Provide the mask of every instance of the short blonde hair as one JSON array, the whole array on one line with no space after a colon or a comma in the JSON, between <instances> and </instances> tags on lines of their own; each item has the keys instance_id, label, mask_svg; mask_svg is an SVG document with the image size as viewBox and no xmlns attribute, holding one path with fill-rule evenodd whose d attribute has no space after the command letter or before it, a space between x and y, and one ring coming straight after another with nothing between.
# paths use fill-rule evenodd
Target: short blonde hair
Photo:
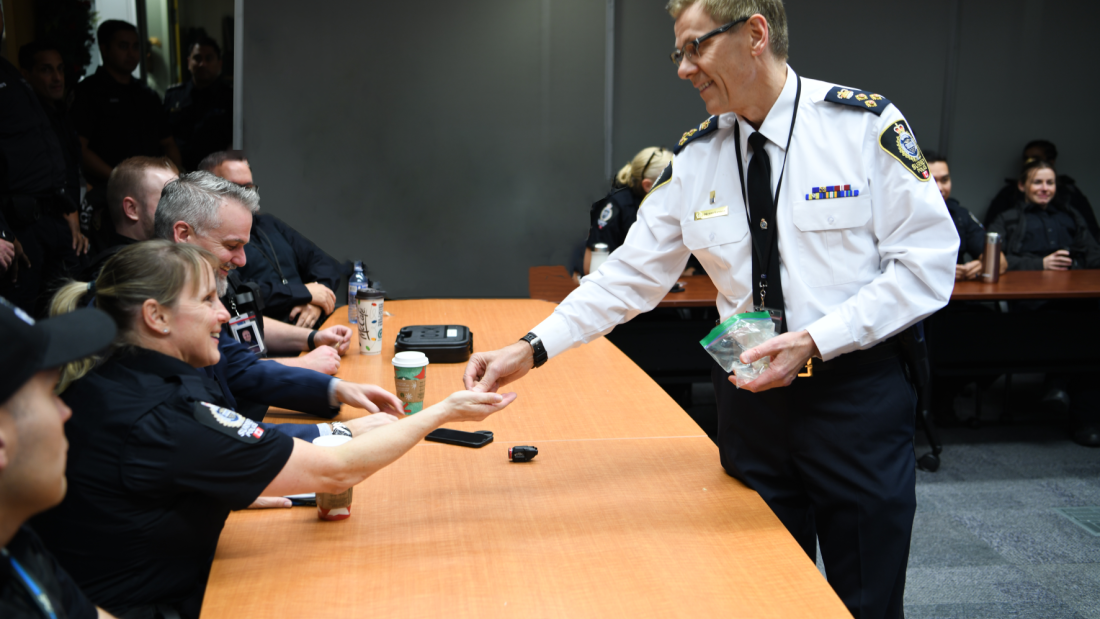
<instances>
[{"instance_id":1,"label":"short blonde hair","mask_svg":"<svg viewBox=\"0 0 1100 619\"><path fill-rule=\"evenodd\" d=\"M789 43L786 15L782 0L669 0L666 9L674 18L678 18L690 5L698 3L708 15L718 23L723 24L758 14L762 15L768 23L770 35L770 48L776 59L785 61L788 57Z\"/></svg>"},{"instance_id":2,"label":"short blonde hair","mask_svg":"<svg viewBox=\"0 0 1100 619\"><path fill-rule=\"evenodd\" d=\"M639 196L644 195L644 190L642 186L642 180L647 178L655 182L672 159L672 152L662 147L647 147L637 153L635 157L618 172L614 182L619 186L631 188L634 193Z\"/></svg>"},{"instance_id":3,"label":"short blonde hair","mask_svg":"<svg viewBox=\"0 0 1100 619\"><path fill-rule=\"evenodd\" d=\"M203 283L204 274L212 277L219 264L213 253L194 245L158 240L150 240L125 247L109 259L104 265L92 289L87 282L72 281L61 287L54 296L50 306L50 315L54 316L80 310L89 294L94 294L94 306L106 312L116 323L118 331L111 350L135 344L134 329L145 301L152 298L162 305L175 307L182 293L188 289L193 292ZM63 367L58 389L59 393L91 370L99 360L94 357L70 363Z\"/></svg>"}]
</instances>

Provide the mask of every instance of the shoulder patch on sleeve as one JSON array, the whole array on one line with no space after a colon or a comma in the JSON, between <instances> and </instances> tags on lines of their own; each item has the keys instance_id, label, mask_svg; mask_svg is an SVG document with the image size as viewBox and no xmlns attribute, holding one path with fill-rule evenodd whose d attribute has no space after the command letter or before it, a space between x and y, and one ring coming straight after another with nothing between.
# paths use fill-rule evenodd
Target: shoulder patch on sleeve
<instances>
[{"instance_id":1,"label":"shoulder patch on sleeve","mask_svg":"<svg viewBox=\"0 0 1100 619\"><path fill-rule=\"evenodd\" d=\"M879 136L880 147L899 162L920 181L925 182L929 181L931 177L926 160L907 124L904 120L898 119L886 127Z\"/></svg>"},{"instance_id":2,"label":"shoulder patch on sleeve","mask_svg":"<svg viewBox=\"0 0 1100 619\"><path fill-rule=\"evenodd\" d=\"M194 418L201 424L211 428L245 443L259 443L265 435L265 430L254 421L245 417L239 413L207 402L196 401L192 403Z\"/></svg>"},{"instance_id":3,"label":"shoulder patch on sleeve","mask_svg":"<svg viewBox=\"0 0 1100 619\"><path fill-rule=\"evenodd\" d=\"M685 132L673 150L673 154L678 154L687 144L696 139L717 130L718 126L718 116L712 116L704 121L697 127Z\"/></svg>"},{"instance_id":4,"label":"shoulder patch on sleeve","mask_svg":"<svg viewBox=\"0 0 1100 619\"><path fill-rule=\"evenodd\" d=\"M871 112L879 116L885 108L892 102L878 94L836 86L827 93L824 100L834 103L851 106Z\"/></svg>"}]
</instances>

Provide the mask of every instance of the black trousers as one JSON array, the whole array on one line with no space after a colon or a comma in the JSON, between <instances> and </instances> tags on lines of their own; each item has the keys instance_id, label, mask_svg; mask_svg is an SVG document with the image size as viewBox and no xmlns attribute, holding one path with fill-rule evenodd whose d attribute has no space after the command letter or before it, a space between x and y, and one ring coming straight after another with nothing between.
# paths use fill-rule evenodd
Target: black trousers
<instances>
[{"instance_id":1,"label":"black trousers","mask_svg":"<svg viewBox=\"0 0 1100 619\"><path fill-rule=\"evenodd\" d=\"M815 541L819 541L828 581L855 619L895 618L903 616L903 594L915 508L915 460L913 444L916 398L900 357L844 370L821 371L808 378L797 378L790 386L757 394L737 389L717 365L712 373L718 404L718 444L724 470L757 491L809 556L816 561Z\"/></svg>"}]
</instances>

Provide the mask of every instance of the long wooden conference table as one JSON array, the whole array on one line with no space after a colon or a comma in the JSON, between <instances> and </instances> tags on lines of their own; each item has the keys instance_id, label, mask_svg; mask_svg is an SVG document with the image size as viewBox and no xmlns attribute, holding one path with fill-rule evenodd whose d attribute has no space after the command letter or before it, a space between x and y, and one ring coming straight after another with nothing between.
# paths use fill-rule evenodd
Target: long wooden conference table
<instances>
[{"instance_id":1,"label":"long wooden conference table","mask_svg":"<svg viewBox=\"0 0 1100 619\"><path fill-rule=\"evenodd\" d=\"M655 617L849 617L848 613L819 572L755 492L723 473L716 446L675 403L612 344L603 339L565 353L508 388L520 394L515 404L481 422L453 424L457 429L494 431L494 442L478 450L423 441L398 461L356 487L352 518L339 522L319 522L314 508L239 511L231 514L218 544L202 611L203 619L263 617ZM507 346L552 312L554 304L533 300L424 300L385 302L384 341L391 343L377 356L348 352L338 376L394 389L392 342L402 325L463 324L474 332L475 352ZM428 367L427 403L437 402L460 387L464 364L433 364ZM515 445L536 445L540 453L531 463L509 463L506 450ZM268 421L317 422L284 410L269 412ZM341 419L362 412L345 407Z\"/></svg>"}]
</instances>

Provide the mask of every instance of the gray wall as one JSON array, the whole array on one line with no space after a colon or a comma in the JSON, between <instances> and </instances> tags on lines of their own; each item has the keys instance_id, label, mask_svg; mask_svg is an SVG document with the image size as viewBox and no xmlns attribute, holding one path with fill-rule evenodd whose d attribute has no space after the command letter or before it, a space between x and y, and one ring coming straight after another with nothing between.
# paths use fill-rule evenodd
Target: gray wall
<instances>
[{"instance_id":1,"label":"gray wall","mask_svg":"<svg viewBox=\"0 0 1100 619\"><path fill-rule=\"evenodd\" d=\"M461 3L427 0L407 6L335 0L303 7L287 0L247 1L244 14L245 144L262 190L264 209L283 218L340 259L363 259L393 297L526 297L528 266L567 263L569 249L586 235L589 205L607 190L604 168L605 2L598 0L467 0ZM956 197L980 216L1006 176L1013 175L1024 142L1044 136L1060 145L1060 170L1075 177L1085 193L1100 197L1100 184L1091 173L1100 163L1096 124L1084 122L1084 109L1097 99L1100 41L1086 29L1100 17L1100 3L1065 0L930 0L921 4L885 3L872 10L857 0L788 0L792 67L806 76L882 93L900 106L925 149L940 149L941 135L948 140ZM667 58L673 43L672 24L660 0L616 0L612 160L615 170L646 145L670 145L708 115L693 88L679 80ZM957 90L945 107L952 23L958 27Z\"/></svg>"}]
</instances>

